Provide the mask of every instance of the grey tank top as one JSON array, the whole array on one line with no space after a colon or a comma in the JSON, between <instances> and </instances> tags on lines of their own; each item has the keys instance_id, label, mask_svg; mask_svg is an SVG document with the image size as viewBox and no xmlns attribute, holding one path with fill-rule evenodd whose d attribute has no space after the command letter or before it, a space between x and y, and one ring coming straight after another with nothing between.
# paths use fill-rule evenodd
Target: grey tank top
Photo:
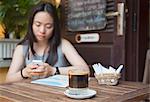
<instances>
[{"instance_id":1,"label":"grey tank top","mask_svg":"<svg viewBox=\"0 0 150 102\"><path fill-rule=\"evenodd\" d=\"M44 57L44 59L43 56L41 56L34 54L36 55L28 59L29 47L28 45L23 45L23 53L25 60L25 66L32 62L32 60L42 60L43 59L43 63L44 61L45 63L48 56L48 54L45 54ZM57 49L58 59L55 65L53 66L56 67L64 67L68 65L68 63L63 53L62 54L61 44Z\"/></svg>"}]
</instances>

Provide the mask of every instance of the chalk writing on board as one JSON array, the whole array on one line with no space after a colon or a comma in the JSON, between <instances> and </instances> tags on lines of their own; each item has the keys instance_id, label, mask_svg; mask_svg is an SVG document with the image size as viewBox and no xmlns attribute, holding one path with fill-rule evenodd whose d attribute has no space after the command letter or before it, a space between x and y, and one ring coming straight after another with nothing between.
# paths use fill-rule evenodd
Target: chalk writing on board
<instances>
[{"instance_id":1,"label":"chalk writing on board","mask_svg":"<svg viewBox=\"0 0 150 102\"><path fill-rule=\"evenodd\" d=\"M95 30L99 30L105 28L106 24L106 19L105 15L106 9L106 0L68 0L68 8L67 23L67 27L69 31L80 31Z\"/></svg>"}]
</instances>

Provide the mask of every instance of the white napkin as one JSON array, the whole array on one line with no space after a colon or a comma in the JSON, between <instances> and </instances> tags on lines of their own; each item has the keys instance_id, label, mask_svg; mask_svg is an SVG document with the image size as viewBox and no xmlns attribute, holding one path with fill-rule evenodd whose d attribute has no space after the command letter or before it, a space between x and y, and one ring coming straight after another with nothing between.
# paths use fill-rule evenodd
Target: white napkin
<instances>
[{"instance_id":1,"label":"white napkin","mask_svg":"<svg viewBox=\"0 0 150 102\"><path fill-rule=\"evenodd\" d=\"M101 63L96 64L92 65L93 68L96 74L107 73L118 73L118 75L121 71L123 67L123 65L121 65L117 68L113 68L112 66L109 66L109 68L104 67Z\"/></svg>"}]
</instances>

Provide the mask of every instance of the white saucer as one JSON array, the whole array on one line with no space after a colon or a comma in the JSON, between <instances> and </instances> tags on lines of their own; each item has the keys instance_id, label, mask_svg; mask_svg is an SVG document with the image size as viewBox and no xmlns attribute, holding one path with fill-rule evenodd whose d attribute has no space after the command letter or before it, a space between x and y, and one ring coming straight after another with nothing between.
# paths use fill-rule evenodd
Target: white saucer
<instances>
[{"instance_id":1,"label":"white saucer","mask_svg":"<svg viewBox=\"0 0 150 102\"><path fill-rule=\"evenodd\" d=\"M71 94L69 91L71 90L67 89L64 93L65 95L71 98L77 99L81 99L90 98L95 95L96 95L96 91L91 89L87 89L87 92L86 93L76 94Z\"/></svg>"}]
</instances>

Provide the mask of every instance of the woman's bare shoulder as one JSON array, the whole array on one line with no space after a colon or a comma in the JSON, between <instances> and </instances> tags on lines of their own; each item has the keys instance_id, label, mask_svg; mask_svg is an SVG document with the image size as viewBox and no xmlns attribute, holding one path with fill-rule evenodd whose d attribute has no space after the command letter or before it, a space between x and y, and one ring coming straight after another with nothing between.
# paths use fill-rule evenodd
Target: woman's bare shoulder
<instances>
[{"instance_id":1,"label":"woman's bare shoulder","mask_svg":"<svg viewBox=\"0 0 150 102\"><path fill-rule=\"evenodd\" d=\"M70 41L66 39L62 39L62 51L65 53L67 53L71 51L72 52L76 51L75 50L74 46L73 45Z\"/></svg>"},{"instance_id":2,"label":"woman's bare shoulder","mask_svg":"<svg viewBox=\"0 0 150 102\"><path fill-rule=\"evenodd\" d=\"M15 49L14 50L15 53L22 54L23 52L23 45L17 45Z\"/></svg>"},{"instance_id":3,"label":"woman's bare shoulder","mask_svg":"<svg viewBox=\"0 0 150 102\"><path fill-rule=\"evenodd\" d=\"M23 45L17 45L15 49L19 50L23 48Z\"/></svg>"},{"instance_id":4,"label":"woman's bare shoulder","mask_svg":"<svg viewBox=\"0 0 150 102\"><path fill-rule=\"evenodd\" d=\"M67 45L71 45L70 40L69 42L66 38L65 40L63 37L61 41L63 46Z\"/></svg>"}]
</instances>

